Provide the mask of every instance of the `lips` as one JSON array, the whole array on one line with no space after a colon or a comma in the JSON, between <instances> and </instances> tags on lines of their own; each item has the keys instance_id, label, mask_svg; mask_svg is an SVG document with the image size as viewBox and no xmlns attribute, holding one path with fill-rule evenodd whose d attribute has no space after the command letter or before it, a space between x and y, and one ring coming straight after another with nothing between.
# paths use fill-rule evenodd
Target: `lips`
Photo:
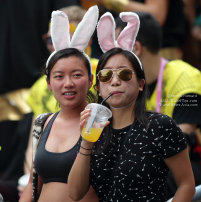
<instances>
[{"instance_id":1,"label":"lips","mask_svg":"<svg viewBox=\"0 0 201 202\"><path fill-rule=\"evenodd\" d=\"M120 91L114 91L110 93L114 94L112 95L118 95L123 93Z\"/></svg>"},{"instance_id":2,"label":"lips","mask_svg":"<svg viewBox=\"0 0 201 202\"><path fill-rule=\"evenodd\" d=\"M65 97L70 99L75 97L76 93L75 91L68 91L61 94L65 96Z\"/></svg>"}]
</instances>

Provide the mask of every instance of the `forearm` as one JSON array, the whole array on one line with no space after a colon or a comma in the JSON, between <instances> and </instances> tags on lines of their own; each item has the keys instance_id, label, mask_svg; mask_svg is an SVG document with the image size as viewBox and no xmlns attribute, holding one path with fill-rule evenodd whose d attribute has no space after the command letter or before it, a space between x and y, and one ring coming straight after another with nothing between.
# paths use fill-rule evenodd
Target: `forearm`
<instances>
[{"instance_id":1,"label":"forearm","mask_svg":"<svg viewBox=\"0 0 201 202\"><path fill-rule=\"evenodd\" d=\"M107 8L117 13L124 12L146 12L151 14L154 16L161 26L163 25L166 19L167 14L168 10L168 0L146 0L145 3L141 3L127 0L100 0L99 3L101 3Z\"/></svg>"},{"instance_id":2,"label":"forearm","mask_svg":"<svg viewBox=\"0 0 201 202\"><path fill-rule=\"evenodd\" d=\"M24 191L23 192L21 197L20 198L19 202L31 202L32 200L32 183L30 182L29 181Z\"/></svg>"},{"instance_id":3,"label":"forearm","mask_svg":"<svg viewBox=\"0 0 201 202\"><path fill-rule=\"evenodd\" d=\"M193 124L186 123L182 124L178 124L178 125L182 131L186 134L192 134L190 133L195 132L197 124Z\"/></svg>"},{"instance_id":4,"label":"forearm","mask_svg":"<svg viewBox=\"0 0 201 202\"><path fill-rule=\"evenodd\" d=\"M195 185L194 178L190 161L187 148L177 154L169 158L164 159L165 162L173 176L177 186L177 190L174 197L173 202L191 202L192 199L195 192Z\"/></svg>"},{"instance_id":5,"label":"forearm","mask_svg":"<svg viewBox=\"0 0 201 202\"><path fill-rule=\"evenodd\" d=\"M85 149L90 149L93 147L93 143L83 140L81 144L80 152L79 152L75 161L71 169L70 173L68 177L68 191L69 197L73 199L75 201L81 200L85 195L88 191L90 186L89 178L89 174L90 170L89 171L90 165L90 156L85 156L91 154L91 150L87 150Z\"/></svg>"},{"instance_id":6,"label":"forearm","mask_svg":"<svg viewBox=\"0 0 201 202\"><path fill-rule=\"evenodd\" d=\"M29 201L31 202L32 200L32 184L33 178L32 174L33 166L31 165L30 177L28 183L26 187L22 193L22 194L20 198L19 202L29 202ZM37 190L38 196L36 197L39 197L42 189L43 184L42 180L38 175L38 181Z\"/></svg>"},{"instance_id":7,"label":"forearm","mask_svg":"<svg viewBox=\"0 0 201 202\"><path fill-rule=\"evenodd\" d=\"M172 201L173 202L191 202L192 199L195 193L195 187L192 183L192 185L187 184L189 185L182 185L178 187L177 192L176 192L174 197Z\"/></svg>"},{"instance_id":8,"label":"forearm","mask_svg":"<svg viewBox=\"0 0 201 202\"><path fill-rule=\"evenodd\" d=\"M141 3L130 1L129 2L129 3L126 7L125 5L124 12L134 11L132 12L145 12L149 13L155 17L155 18L161 26L163 26L166 19L168 9L168 2L167 4L166 0L161 0L159 1L164 1L164 3L152 3L148 1L147 3Z\"/></svg>"}]
</instances>

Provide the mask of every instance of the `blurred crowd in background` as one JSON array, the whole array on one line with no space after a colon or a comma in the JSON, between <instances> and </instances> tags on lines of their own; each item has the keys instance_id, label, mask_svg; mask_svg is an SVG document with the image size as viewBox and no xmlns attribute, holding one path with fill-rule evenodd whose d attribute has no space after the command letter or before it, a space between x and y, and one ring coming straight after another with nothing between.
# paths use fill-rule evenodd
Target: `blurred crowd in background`
<instances>
[{"instance_id":1,"label":"blurred crowd in background","mask_svg":"<svg viewBox=\"0 0 201 202\"><path fill-rule=\"evenodd\" d=\"M100 14L99 17L106 12L109 11L113 14L114 18L118 17L120 12L126 11L141 12L147 12L153 15L160 25L162 29L163 37L163 42L160 51L161 56L170 61L179 59L191 65L200 72L201 68L201 0L97 0L36 0L32 1L22 0L1 0L0 5L0 106L0 192L6 201L17 202L20 192L17 188L19 178L30 171L31 159L31 141L30 134L34 118L41 113L58 111L59 109L51 93L47 88L45 78L41 76L41 70L53 48L49 29L50 25L51 14L53 10L62 10L68 15L70 23L70 30L73 34L77 25L83 17L87 9L93 5L98 5ZM98 44L97 36L95 32L86 50L91 59L93 67L93 72L95 75L96 66L101 55L103 54ZM201 153L201 149L198 153Z\"/></svg>"}]
</instances>

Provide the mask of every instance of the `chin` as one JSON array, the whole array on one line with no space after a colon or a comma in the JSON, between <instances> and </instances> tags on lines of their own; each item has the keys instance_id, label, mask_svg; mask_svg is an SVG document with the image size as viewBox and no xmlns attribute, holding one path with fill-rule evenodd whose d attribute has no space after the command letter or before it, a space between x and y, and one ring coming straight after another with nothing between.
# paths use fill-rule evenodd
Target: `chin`
<instances>
[{"instance_id":1,"label":"chin","mask_svg":"<svg viewBox=\"0 0 201 202\"><path fill-rule=\"evenodd\" d=\"M86 106L82 103L77 103L75 104L67 105L63 106L67 109L74 109L84 107Z\"/></svg>"}]
</instances>

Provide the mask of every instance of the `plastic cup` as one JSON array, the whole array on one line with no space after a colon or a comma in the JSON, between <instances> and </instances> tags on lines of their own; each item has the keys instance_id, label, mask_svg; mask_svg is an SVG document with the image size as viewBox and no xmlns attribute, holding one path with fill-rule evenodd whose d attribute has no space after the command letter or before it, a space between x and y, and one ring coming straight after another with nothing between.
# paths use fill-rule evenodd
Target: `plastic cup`
<instances>
[{"instance_id":1,"label":"plastic cup","mask_svg":"<svg viewBox=\"0 0 201 202\"><path fill-rule=\"evenodd\" d=\"M87 109L91 109L90 114L90 115L87 120L86 118L86 123L83 129L82 130L82 137L86 140L92 142L96 142L99 138L103 130L108 119L112 117L112 112L106 107L100 104L92 103L86 106Z\"/></svg>"},{"instance_id":2,"label":"plastic cup","mask_svg":"<svg viewBox=\"0 0 201 202\"><path fill-rule=\"evenodd\" d=\"M18 181L18 185L24 187L25 188L28 183L30 175L29 173L27 174L26 174L20 177Z\"/></svg>"}]
</instances>

